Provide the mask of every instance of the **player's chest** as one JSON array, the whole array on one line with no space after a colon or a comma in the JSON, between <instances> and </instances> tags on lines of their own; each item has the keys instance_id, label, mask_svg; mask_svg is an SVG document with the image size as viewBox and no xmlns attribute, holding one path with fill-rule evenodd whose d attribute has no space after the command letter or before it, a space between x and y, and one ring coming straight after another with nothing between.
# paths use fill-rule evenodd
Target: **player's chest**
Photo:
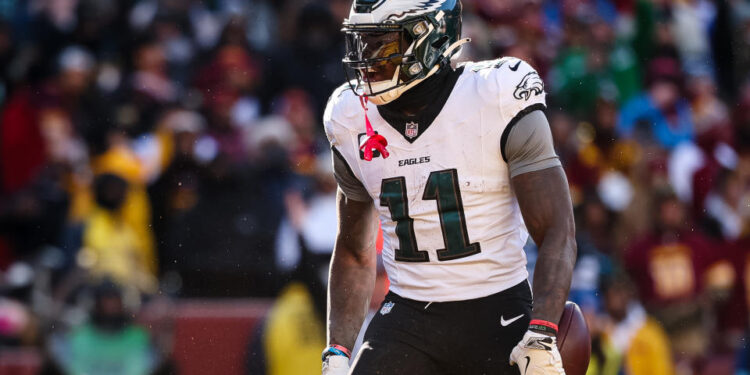
<instances>
[{"instance_id":1,"label":"player's chest","mask_svg":"<svg viewBox=\"0 0 750 375\"><path fill-rule=\"evenodd\" d=\"M481 192L499 183L498 179L504 167L501 157L500 146L501 127L493 120L494 114L477 110L475 111L455 112L451 115L440 117L424 131L420 133L418 138L410 142L408 138L410 129L422 125L406 123L404 132L399 132L379 117L373 118L373 127L388 140L389 158L384 158L377 153L371 161L364 160L364 155L360 151L357 165L361 175L361 180L372 196L377 198L385 192L398 190L411 200L420 199L435 184L449 184L455 189L470 192ZM362 134L357 134L357 143L366 136Z\"/></svg>"}]
</instances>

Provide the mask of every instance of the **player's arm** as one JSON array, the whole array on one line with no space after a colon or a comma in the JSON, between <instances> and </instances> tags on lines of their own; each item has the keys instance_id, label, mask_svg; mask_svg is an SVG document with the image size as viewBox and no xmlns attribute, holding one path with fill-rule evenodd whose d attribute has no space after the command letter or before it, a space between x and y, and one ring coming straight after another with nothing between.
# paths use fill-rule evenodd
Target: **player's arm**
<instances>
[{"instance_id":1,"label":"player's arm","mask_svg":"<svg viewBox=\"0 0 750 375\"><path fill-rule=\"evenodd\" d=\"M324 364L323 374L345 374L348 367L348 358L345 360L336 352L337 348L347 351L352 349L367 312L376 277L376 257L375 246L377 223L377 217L372 200L360 182L354 177L343 158L334 150L334 164L335 176L340 188L337 193L338 231L332 258L329 279L327 333L327 342L329 347Z\"/></svg>"},{"instance_id":2,"label":"player's arm","mask_svg":"<svg viewBox=\"0 0 750 375\"><path fill-rule=\"evenodd\" d=\"M554 151L551 134L547 120L542 111L533 111L519 120L511 130L505 148L513 186L527 229L538 247L538 258L534 274L533 285L534 304L532 318L553 322L557 322L561 316L568 294L576 256L575 227L571 200L566 176Z\"/></svg>"},{"instance_id":3,"label":"player's arm","mask_svg":"<svg viewBox=\"0 0 750 375\"><path fill-rule=\"evenodd\" d=\"M560 319L568 294L576 256L575 227L571 201L566 176L554 151L551 133L547 119L541 111L535 111L523 116L510 130L503 148L508 163L513 188L528 230L538 247L538 256L535 268L533 284L534 301L530 329L510 356L513 363L528 356L532 365L540 368L544 374L562 372L562 366L554 338L555 330L550 330ZM523 374L533 370L527 365ZM544 360L551 355L554 361Z\"/></svg>"},{"instance_id":4,"label":"player's arm","mask_svg":"<svg viewBox=\"0 0 750 375\"><path fill-rule=\"evenodd\" d=\"M351 350L353 346L367 312L375 280L376 272L375 231L377 224L374 208L372 201L363 202L347 198L340 189L337 196L338 214L338 233L331 263L329 282L328 317L328 345L341 345Z\"/></svg>"}]
</instances>

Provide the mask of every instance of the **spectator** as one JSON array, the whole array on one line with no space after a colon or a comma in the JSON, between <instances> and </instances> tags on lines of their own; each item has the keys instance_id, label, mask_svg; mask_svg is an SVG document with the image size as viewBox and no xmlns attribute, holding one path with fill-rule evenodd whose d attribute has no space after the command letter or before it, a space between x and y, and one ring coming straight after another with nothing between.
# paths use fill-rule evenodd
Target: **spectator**
<instances>
[{"instance_id":1,"label":"spectator","mask_svg":"<svg viewBox=\"0 0 750 375\"><path fill-rule=\"evenodd\" d=\"M702 0L688 0L675 2L672 6L672 14L671 33L675 38L676 45L681 57L683 68L688 75L704 74L713 75L714 68L711 51L709 30L716 16L716 8L713 2Z\"/></svg>"},{"instance_id":2,"label":"spectator","mask_svg":"<svg viewBox=\"0 0 750 375\"><path fill-rule=\"evenodd\" d=\"M691 111L689 105L681 96L678 80L680 79L678 73L672 70L671 76L656 76L649 86L647 92L635 97L624 104L621 112L617 129L622 136L635 139L640 142L653 142L666 149L671 149L681 142L692 140L694 136L694 128ZM675 63L666 59L659 63L669 65ZM667 69L677 69L673 68L663 67Z\"/></svg>"},{"instance_id":3,"label":"spectator","mask_svg":"<svg viewBox=\"0 0 750 375\"><path fill-rule=\"evenodd\" d=\"M579 124L575 132L579 135L579 142L577 155L568 164L568 172L572 181L577 185L592 187L596 186L605 175L612 172L616 172L626 175L630 175L635 164L641 157L642 150L636 142L626 139L618 138L616 134L618 111L616 103L600 97L594 109L593 123L585 122Z\"/></svg>"},{"instance_id":4,"label":"spectator","mask_svg":"<svg viewBox=\"0 0 750 375\"><path fill-rule=\"evenodd\" d=\"M552 73L553 81L560 86L554 89L562 107L574 114L583 115L593 112L598 99L602 97L620 102L624 102L635 95L640 89L640 75L633 53L627 46L615 40L615 33L611 25L601 20L591 20L582 15L569 21L568 27L568 47L561 51Z\"/></svg>"},{"instance_id":5,"label":"spectator","mask_svg":"<svg viewBox=\"0 0 750 375\"><path fill-rule=\"evenodd\" d=\"M691 102L691 107L694 119L695 128L695 132L698 137L719 127L727 126L729 122L729 111L725 104L717 97L717 89L715 84L711 77L706 75L691 77L688 81L688 92Z\"/></svg>"},{"instance_id":6,"label":"spectator","mask_svg":"<svg viewBox=\"0 0 750 375\"><path fill-rule=\"evenodd\" d=\"M258 63L242 48L232 45L219 48L215 59L199 73L198 85L202 88L208 111L209 134L217 143L219 152L227 156L232 163L238 165L244 163L247 157L247 152L242 141L241 132L252 126L259 112L259 106L258 99L252 94L259 83L260 75Z\"/></svg>"},{"instance_id":7,"label":"spectator","mask_svg":"<svg viewBox=\"0 0 750 375\"><path fill-rule=\"evenodd\" d=\"M157 352L151 342L149 333L143 328L132 323L131 315L123 303L122 291L113 283L105 281L96 286L94 292L94 304L90 321L72 328L70 332L60 338L52 347L58 365L63 369L65 374L76 375L102 375L106 374L119 375L146 375L151 373L158 363Z\"/></svg>"},{"instance_id":8,"label":"spectator","mask_svg":"<svg viewBox=\"0 0 750 375\"><path fill-rule=\"evenodd\" d=\"M614 374L643 375L655 374L668 375L675 374L668 337L657 321L648 315L646 311L636 299L633 286L625 274L620 271L616 271L603 280L601 290L603 294L605 314L603 321L598 323L602 326L601 336L594 339L596 345L593 351L595 360L589 370L602 375Z\"/></svg>"},{"instance_id":9,"label":"spectator","mask_svg":"<svg viewBox=\"0 0 750 375\"><path fill-rule=\"evenodd\" d=\"M331 168L330 155L325 154L318 157L316 161L316 172L314 178L312 191L306 200L298 191L289 191L285 197L286 215L279 229L276 240L276 257L278 266L283 270L288 270L299 266L301 249L305 249L313 254L326 254L330 252L335 242L335 231L330 229L336 227L336 183L333 179L333 172Z\"/></svg>"},{"instance_id":10,"label":"spectator","mask_svg":"<svg viewBox=\"0 0 750 375\"><path fill-rule=\"evenodd\" d=\"M179 258L179 254L174 254L170 233L183 215L189 213L199 202L208 171L205 165L217 157L218 150L214 140L204 135L205 123L203 117L194 112L178 109L166 112L156 131L160 144L160 153L159 162L161 169L158 176L148 189L153 208L151 217L157 244L160 270L160 274L174 269L174 260Z\"/></svg>"},{"instance_id":11,"label":"spectator","mask_svg":"<svg viewBox=\"0 0 750 375\"><path fill-rule=\"evenodd\" d=\"M0 275L0 296L0 350L4 347L16 347L35 344L40 339L38 325L32 310L28 305L32 289L32 285L35 274L33 269L29 264L22 262L17 262L10 266L5 274Z\"/></svg>"},{"instance_id":12,"label":"spectator","mask_svg":"<svg viewBox=\"0 0 750 375\"><path fill-rule=\"evenodd\" d=\"M663 192L658 195L653 207L656 224L653 230L642 238L635 240L624 253L624 261L629 274L635 280L641 298L646 308L665 328L675 349L687 361L695 360L705 355L708 348L708 338L704 333L704 316L706 312L700 301L701 294L705 289L704 276L717 259L721 251L699 232L691 230L687 212L682 203L671 192Z\"/></svg>"},{"instance_id":13,"label":"spectator","mask_svg":"<svg viewBox=\"0 0 750 375\"><path fill-rule=\"evenodd\" d=\"M292 87L300 87L310 94L315 110L316 118L320 118L326 100L335 87L343 83L341 77L341 64L340 60L343 55L343 36L338 32L340 20L334 20L329 9L319 3L307 3L297 14L294 39L289 45L280 45L277 50L272 53L273 59L276 63L269 67L268 82L269 97L275 97L287 88Z\"/></svg>"},{"instance_id":14,"label":"spectator","mask_svg":"<svg viewBox=\"0 0 750 375\"><path fill-rule=\"evenodd\" d=\"M749 231L747 217L744 217L741 209L742 189L742 182L737 174L729 170L725 169L719 173L715 185L715 190L709 194L705 202L707 226L709 231L715 235L718 239L730 242L734 242Z\"/></svg>"},{"instance_id":15,"label":"spectator","mask_svg":"<svg viewBox=\"0 0 750 375\"><path fill-rule=\"evenodd\" d=\"M716 306L717 314L717 344L721 350L728 352L737 350L746 352L745 338L748 324L750 296L747 291L750 280L750 235L745 234L742 238L726 245L727 249L724 253L724 267L729 268L724 270L723 274L713 273L728 279L730 284L721 292L728 292L729 295L722 299Z\"/></svg>"},{"instance_id":16,"label":"spectator","mask_svg":"<svg viewBox=\"0 0 750 375\"><path fill-rule=\"evenodd\" d=\"M289 89L282 94L277 103L276 112L280 115L284 117L291 126L293 131L294 141L289 144L285 145L289 154L291 166L296 173L303 175L311 175L315 173L316 169L316 154L328 147L323 145L323 139L320 134L316 132L315 123L315 119L312 98L303 91L298 89Z\"/></svg>"},{"instance_id":17,"label":"spectator","mask_svg":"<svg viewBox=\"0 0 750 375\"><path fill-rule=\"evenodd\" d=\"M114 280L123 288L136 288L138 292L150 294L156 292L156 282L154 277L153 268L155 262L145 239L139 236L137 232L124 217L122 208L129 190L128 182L119 176L109 174L101 174L95 181L95 197L97 206L85 225L85 230L83 236L83 249L78 261L85 268L97 279L110 278Z\"/></svg>"}]
</instances>

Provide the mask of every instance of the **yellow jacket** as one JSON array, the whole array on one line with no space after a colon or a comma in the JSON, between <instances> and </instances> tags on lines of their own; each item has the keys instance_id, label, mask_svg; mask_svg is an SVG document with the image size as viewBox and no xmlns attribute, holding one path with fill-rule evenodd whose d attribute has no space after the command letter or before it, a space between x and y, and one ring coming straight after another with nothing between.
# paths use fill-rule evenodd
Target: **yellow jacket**
<instances>
[{"instance_id":1,"label":"yellow jacket","mask_svg":"<svg viewBox=\"0 0 750 375\"><path fill-rule=\"evenodd\" d=\"M154 264L153 253L148 243L149 239L139 235L129 222L118 214L97 207L86 222L83 237L83 247L79 256L79 264L90 271L96 277L107 277L124 286L135 287L142 292L153 293L156 289L156 280L152 272L152 265Z\"/></svg>"},{"instance_id":2,"label":"yellow jacket","mask_svg":"<svg viewBox=\"0 0 750 375\"><path fill-rule=\"evenodd\" d=\"M675 371L673 364L669 341L663 329L656 321L648 317L646 321L633 338L625 356L625 366L626 374L633 375L673 375Z\"/></svg>"},{"instance_id":3,"label":"yellow jacket","mask_svg":"<svg viewBox=\"0 0 750 375\"><path fill-rule=\"evenodd\" d=\"M264 340L264 347L267 359L267 375L319 375L321 370L321 353L326 344L324 327L322 319L317 316L311 295L303 284L294 282L284 288L270 312L267 319Z\"/></svg>"},{"instance_id":4,"label":"yellow jacket","mask_svg":"<svg viewBox=\"0 0 750 375\"><path fill-rule=\"evenodd\" d=\"M626 328L610 329L604 333L602 342L604 358L600 360L592 358L586 375L617 375L623 373L627 375L675 375L675 370L673 364L670 346L666 333L654 319L645 317Z\"/></svg>"},{"instance_id":5,"label":"yellow jacket","mask_svg":"<svg viewBox=\"0 0 750 375\"><path fill-rule=\"evenodd\" d=\"M122 206L119 216L137 236L139 258L150 274L155 277L157 270L157 262L155 252L155 244L153 234L151 230L151 208L148 195L146 191L144 171L138 160L131 150L121 145L115 145L109 150L91 162L94 174L112 173L125 179L129 185L127 194ZM72 217L74 221L81 220L89 223L96 216L101 214L96 206L90 187L79 184L73 184L72 190L73 200Z\"/></svg>"}]
</instances>

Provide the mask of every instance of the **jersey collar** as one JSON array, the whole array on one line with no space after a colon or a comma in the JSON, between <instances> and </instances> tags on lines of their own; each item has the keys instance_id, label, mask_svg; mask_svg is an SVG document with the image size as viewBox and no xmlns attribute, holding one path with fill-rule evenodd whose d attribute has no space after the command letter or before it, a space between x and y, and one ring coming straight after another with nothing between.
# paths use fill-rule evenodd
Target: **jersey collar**
<instances>
[{"instance_id":1,"label":"jersey collar","mask_svg":"<svg viewBox=\"0 0 750 375\"><path fill-rule=\"evenodd\" d=\"M413 143L422 135L433 122L444 106L463 71L463 66L455 70L449 67L416 86L402 95L399 99L385 105L377 106L378 113L388 124L402 135L407 142ZM417 111L416 115L405 115L404 110L408 108L417 108L424 105L427 103L423 109Z\"/></svg>"}]
</instances>

